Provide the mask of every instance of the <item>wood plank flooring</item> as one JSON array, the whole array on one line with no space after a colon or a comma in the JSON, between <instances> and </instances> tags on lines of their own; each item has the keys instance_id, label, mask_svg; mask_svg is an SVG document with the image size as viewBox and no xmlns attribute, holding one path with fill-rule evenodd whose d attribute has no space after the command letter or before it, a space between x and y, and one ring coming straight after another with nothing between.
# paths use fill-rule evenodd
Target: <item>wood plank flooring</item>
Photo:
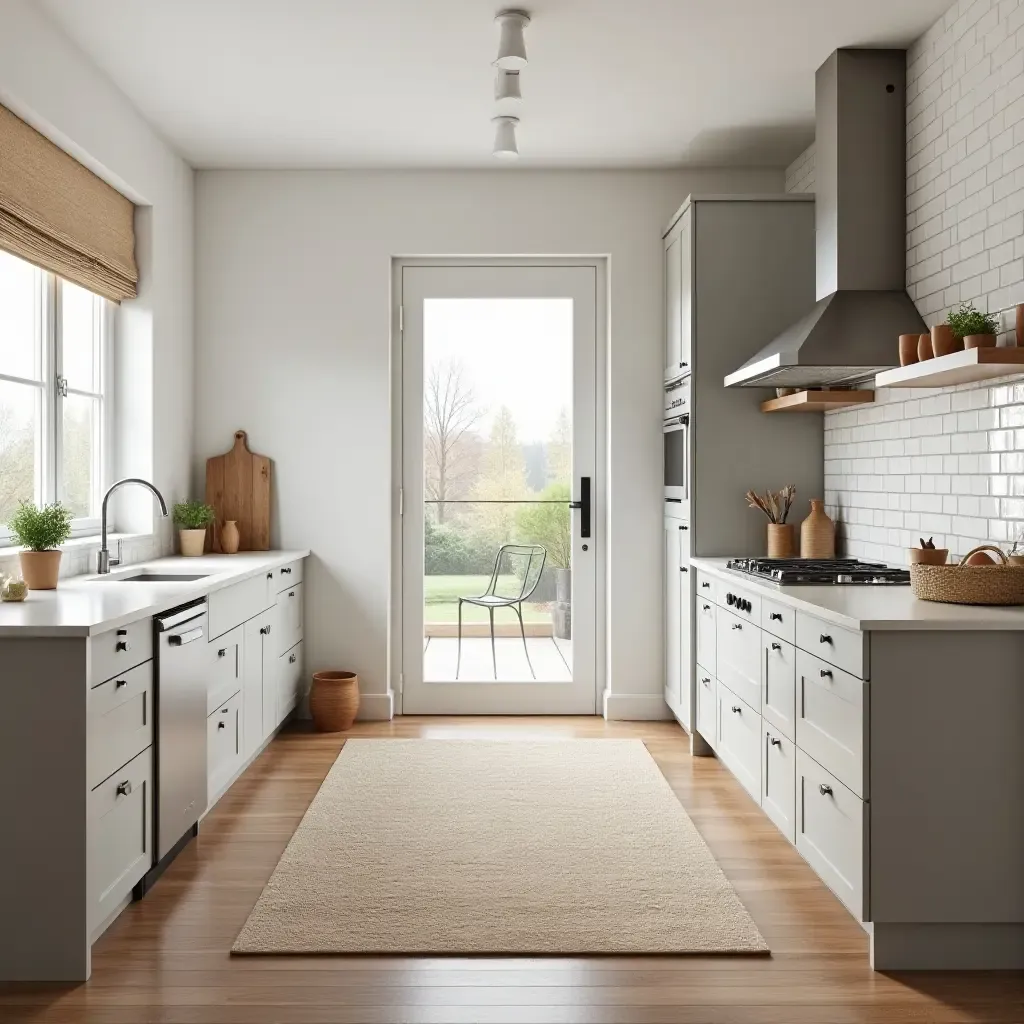
<instances>
[{"instance_id":1,"label":"wood plank flooring","mask_svg":"<svg viewBox=\"0 0 1024 1024\"><path fill-rule=\"evenodd\" d=\"M643 738L773 948L771 958L703 957L479 958L288 957L230 958L228 950L345 738L316 735L297 725L280 736L230 791L204 823L199 840L181 855L144 902L130 906L94 948L92 980L79 986L11 985L0 987L0 1021L75 1024L250 1024L335 1022L343 1024L706 1024L892 1024L966 1022L1024 1022L1024 974L879 974L868 968L866 936L726 771L713 759L690 758L685 734L669 723L607 723L600 719L408 718L357 725L351 736L507 737L549 735Z\"/></svg>"}]
</instances>

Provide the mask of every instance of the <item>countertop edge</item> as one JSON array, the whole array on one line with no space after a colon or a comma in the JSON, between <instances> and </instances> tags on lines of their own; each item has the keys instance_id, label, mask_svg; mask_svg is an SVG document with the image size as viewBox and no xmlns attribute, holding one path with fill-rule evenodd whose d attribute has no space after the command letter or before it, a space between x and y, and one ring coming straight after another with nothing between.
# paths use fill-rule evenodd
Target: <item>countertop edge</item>
<instances>
[{"instance_id":1,"label":"countertop edge","mask_svg":"<svg viewBox=\"0 0 1024 1024\"><path fill-rule=\"evenodd\" d=\"M724 567L724 558L694 556L689 560L693 567L723 580L727 580L776 602L807 613L839 626L861 632L922 632L958 630L980 632L1024 632L1024 609L1017 609L1017 621L1006 621L1007 606L970 606L949 604L938 602L918 602L923 605L949 609L958 608L973 609L971 617L957 618L953 612L948 619L913 618L887 619L855 618L809 600L802 599L786 589L768 584ZM983 613L990 608L997 617L986 620Z\"/></svg>"},{"instance_id":2,"label":"countertop edge","mask_svg":"<svg viewBox=\"0 0 1024 1024\"><path fill-rule=\"evenodd\" d=\"M309 548L283 551L266 552L266 558L239 571L214 573L205 579L181 583L173 596L168 595L166 599L142 605L128 612L85 625L0 625L0 639L61 638L88 638L202 597L242 582L270 569L310 556ZM166 565L169 560L180 566L179 556L168 556L122 567L140 570ZM66 584L76 580L81 581L92 580L96 574L91 573L61 581ZM103 581L96 585L113 585ZM264 554L254 552L244 554Z\"/></svg>"}]
</instances>

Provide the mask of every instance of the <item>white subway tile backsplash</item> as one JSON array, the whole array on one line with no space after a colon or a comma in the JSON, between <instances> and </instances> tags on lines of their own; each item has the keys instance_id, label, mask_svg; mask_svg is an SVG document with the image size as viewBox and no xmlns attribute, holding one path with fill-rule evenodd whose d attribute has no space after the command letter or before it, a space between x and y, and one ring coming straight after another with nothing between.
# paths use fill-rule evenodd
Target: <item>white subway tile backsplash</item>
<instances>
[{"instance_id":1,"label":"white subway tile backsplash","mask_svg":"<svg viewBox=\"0 0 1024 1024\"><path fill-rule=\"evenodd\" d=\"M985 310L999 310L1024 301L1024 0L958 0L907 52L907 289L928 324L941 322L950 308L966 300ZM980 542L1006 544L1024 531L1024 378L931 391L889 390L878 393L873 406L825 414L825 499L829 513L836 518L839 550L856 557L906 563L906 550L923 532L958 558ZM815 155L813 144L786 171L786 191L814 191ZM1001 313L1002 343L1014 344L1012 311Z\"/></svg>"}]
</instances>

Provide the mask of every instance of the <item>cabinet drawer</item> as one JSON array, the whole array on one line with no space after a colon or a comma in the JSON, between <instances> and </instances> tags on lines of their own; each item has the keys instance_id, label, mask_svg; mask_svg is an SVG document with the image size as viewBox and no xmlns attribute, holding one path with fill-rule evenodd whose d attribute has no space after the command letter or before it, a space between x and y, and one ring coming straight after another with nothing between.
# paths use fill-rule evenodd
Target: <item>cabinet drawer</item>
<instances>
[{"instance_id":1,"label":"cabinet drawer","mask_svg":"<svg viewBox=\"0 0 1024 1024\"><path fill-rule=\"evenodd\" d=\"M207 758L208 793L211 801L228 785L240 767L243 758L241 704L241 693L232 697L208 717Z\"/></svg>"},{"instance_id":2,"label":"cabinet drawer","mask_svg":"<svg viewBox=\"0 0 1024 1024\"><path fill-rule=\"evenodd\" d=\"M759 626L743 619L719 606L716 615L716 677L734 692L759 714L761 701L761 665L762 655Z\"/></svg>"},{"instance_id":3,"label":"cabinet drawer","mask_svg":"<svg viewBox=\"0 0 1024 1024\"><path fill-rule=\"evenodd\" d=\"M796 610L762 597L761 606L761 627L789 643L795 643L796 629Z\"/></svg>"},{"instance_id":4,"label":"cabinet drawer","mask_svg":"<svg viewBox=\"0 0 1024 1024\"><path fill-rule=\"evenodd\" d=\"M796 646L862 679L868 679L867 634L848 630L799 611L796 617Z\"/></svg>"},{"instance_id":5,"label":"cabinet drawer","mask_svg":"<svg viewBox=\"0 0 1024 1024\"><path fill-rule=\"evenodd\" d=\"M865 737L867 718L865 705L867 686L863 681L803 651L797 651L797 696L796 741L798 746L841 780L860 797L867 797L864 767Z\"/></svg>"},{"instance_id":6,"label":"cabinet drawer","mask_svg":"<svg viewBox=\"0 0 1024 1024\"><path fill-rule=\"evenodd\" d=\"M793 645L764 631L762 637L763 663L761 712L766 721L780 731L790 740L795 740L796 692L796 650Z\"/></svg>"},{"instance_id":7,"label":"cabinet drawer","mask_svg":"<svg viewBox=\"0 0 1024 1024\"><path fill-rule=\"evenodd\" d=\"M304 581L304 559L299 559L275 569L275 593L295 585Z\"/></svg>"},{"instance_id":8,"label":"cabinet drawer","mask_svg":"<svg viewBox=\"0 0 1024 1024\"><path fill-rule=\"evenodd\" d=\"M152 747L141 753L91 792L88 801L88 849L89 927L91 932L106 919L153 863L154 855Z\"/></svg>"},{"instance_id":9,"label":"cabinet drawer","mask_svg":"<svg viewBox=\"0 0 1024 1024\"><path fill-rule=\"evenodd\" d=\"M716 626L716 606L709 598L702 596L698 590L696 597L696 628L697 632L696 645L696 659L702 665L713 675L717 670L716 649L717 645Z\"/></svg>"},{"instance_id":10,"label":"cabinet drawer","mask_svg":"<svg viewBox=\"0 0 1024 1024\"><path fill-rule=\"evenodd\" d=\"M151 745L153 740L153 662L149 661L92 688L88 695L88 786L92 789Z\"/></svg>"},{"instance_id":11,"label":"cabinet drawer","mask_svg":"<svg viewBox=\"0 0 1024 1024\"><path fill-rule=\"evenodd\" d=\"M278 696L278 720L281 721L294 709L304 696L303 647L301 641L290 650L281 655L277 675L279 689Z\"/></svg>"},{"instance_id":12,"label":"cabinet drawer","mask_svg":"<svg viewBox=\"0 0 1024 1024\"><path fill-rule=\"evenodd\" d=\"M709 600L713 603L717 603L718 599L718 587L721 585L717 578L697 569L696 576L696 584L695 591L697 600Z\"/></svg>"},{"instance_id":13,"label":"cabinet drawer","mask_svg":"<svg viewBox=\"0 0 1024 1024\"><path fill-rule=\"evenodd\" d=\"M717 689L718 716L717 721L718 755L759 805L761 800L761 716L732 692L719 679Z\"/></svg>"},{"instance_id":14,"label":"cabinet drawer","mask_svg":"<svg viewBox=\"0 0 1024 1024\"><path fill-rule=\"evenodd\" d=\"M711 747L717 749L717 684L714 676L699 664L696 669L697 675L696 700L696 729Z\"/></svg>"},{"instance_id":15,"label":"cabinet drawer","mask_svg":"<svg viewBox=\"0 0 1024 1024\"><path fill-rule=\"evenodd\" d=\"M304 585L300 583L280 592L276 600L278 611L277 621L278 625L274 638L277 652L279 656L290 650L303 638L303 597Z\"/></svg>"},{"instance_id":16,"label":"cabinet drawer","mask_svg":"<svg viewBox=\"0 0 1024 1024\"><path fill-rule=\"evenodd\" d=\"M147 661L153 657L153 627L151 618L147 618L94 636L89 641L90 658L89 685L94 686Z\"/></svg>"},{"instance_id":17,"label":"cabinet drawer","mask_svg":"<svg viewBox=\"0 0 1024 1024\"><path fill-rule=\"evenodd\" d=\"M796 843L796 749L792 741L765 722L763 737L762 783L762 809L791 843Z\"/></svg>"},{"instance_id":18,"label":"cabinet drawer","mask_svg":"<svg viewBox=\"0 0 1024 1024\"><path fill-rule=\"evenodd\" d=\"M217 639L216 643L212 644L212 657L208 690L207 713L211 714L241 689L243 668L243 627L239 626Z\"/></svg>"},{"instance_id":19,"label":"cabinet drawer","mask_svg":"<svg viewBox=\"0 0 1024 1024\"><path fill-rule=\"evenodd\" d=\"M804 751L798 748L796 757L797 769L797 849L812 868L859 920L867 920L868 898L864 874L864 852L867 840L867 805Z\"/></svg>"},{"instance_id":20,"label":"cabinet drawer","mask_svg":"<svg viewBox=\"0 0 1024 1024\"><path fill-rule=\"evenodd\" d=\"M210 636L212 641L259 614L273 605L276 592L276 573L268 571L212 593L208 598Z\"/></svg>"}]
</instances>

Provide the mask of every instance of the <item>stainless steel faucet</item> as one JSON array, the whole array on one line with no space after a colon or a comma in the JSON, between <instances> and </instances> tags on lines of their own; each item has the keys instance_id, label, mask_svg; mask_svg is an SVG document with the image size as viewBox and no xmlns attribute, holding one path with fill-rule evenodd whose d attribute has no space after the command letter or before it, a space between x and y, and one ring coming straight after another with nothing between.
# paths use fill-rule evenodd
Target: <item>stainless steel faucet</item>
<instances>
[{"instance_id":1,"label":"stainless steel faucet","mask_svg":"<svg viewBox=\"0 0 1024 1024\"><path fill-rule=\"evenodd\" d=\"M162 516L166 518L168 514L167 506L163 497L159 491L152 483L141 478L125 478L116 482L109 487L103 498L101 514L101 548L98 553L97 560L97 574L108 574L111 566L118 566L121 561L121 543L118 539L118 558L110 559L107 543L107 517L108 501L112 493L125 484L138 484L147 488L154 494L160 505Z\"/></svg>"}]
</instances>

